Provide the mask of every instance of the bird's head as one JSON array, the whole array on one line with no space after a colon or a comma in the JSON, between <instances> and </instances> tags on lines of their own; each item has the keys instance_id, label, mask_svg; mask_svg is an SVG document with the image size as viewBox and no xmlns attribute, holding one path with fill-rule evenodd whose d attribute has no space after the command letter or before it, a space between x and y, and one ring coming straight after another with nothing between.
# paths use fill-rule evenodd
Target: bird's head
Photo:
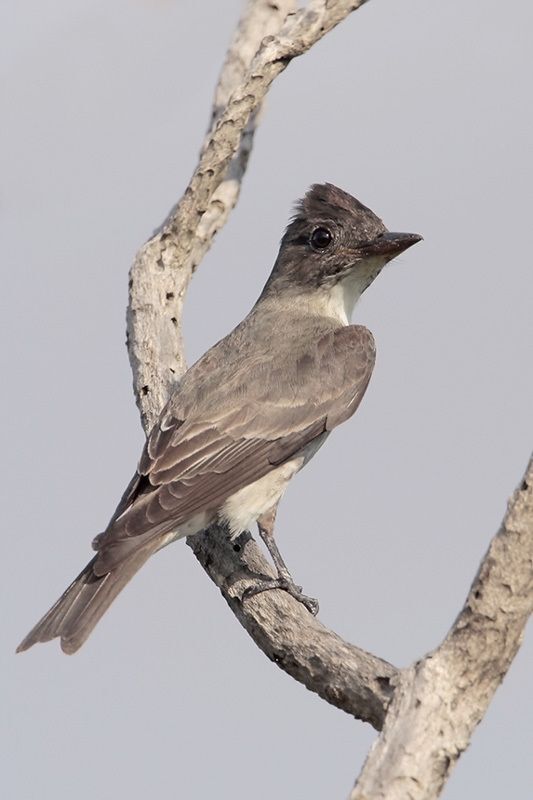
<instances>
[{"instance_id":1,"label":"bird's head","mask_svg":"<svg viewBox=\"0 0 533 800\"><path fill-rule=\"evenodd\" d=\"M341 290L349 295L347 302L351 307L377 276L386 263L423 238L419 234L389 232L380 218L351 195L331 184L314 184L296 207L296 211L282 239L279 254L264 291L276 293L287 291L300 292Z\"/></svg>"}]
</instances>

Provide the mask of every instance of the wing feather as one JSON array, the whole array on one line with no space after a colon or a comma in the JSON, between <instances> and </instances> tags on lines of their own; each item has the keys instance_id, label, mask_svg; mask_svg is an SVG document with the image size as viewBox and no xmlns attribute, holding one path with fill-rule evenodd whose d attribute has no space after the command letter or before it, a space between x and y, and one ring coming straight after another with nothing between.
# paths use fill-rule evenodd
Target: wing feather
<instances>
[{"instance_id":1,"label":"wing feather","mask_svg":"<svg viewBox=\"0 0 533 800\"><path fill-rule=\"evenodd\" d=\"M213 391L210 395L203 380L197 395L182 383L166 407L148 439L139 463L138 472L130 484L107 530L94 541L98 551L97 574L103 574L153 538L171 531L206 509L216 511L229 496L291 458L316 437L332 429L354 413L367 387L375 360L374 338L366 328L357 325L328 331L312 343L304 342L299 353L280 358L275 354L262 362L243 362L229 381L217 383L211 375Z\"/></svg>"}]
</instances>

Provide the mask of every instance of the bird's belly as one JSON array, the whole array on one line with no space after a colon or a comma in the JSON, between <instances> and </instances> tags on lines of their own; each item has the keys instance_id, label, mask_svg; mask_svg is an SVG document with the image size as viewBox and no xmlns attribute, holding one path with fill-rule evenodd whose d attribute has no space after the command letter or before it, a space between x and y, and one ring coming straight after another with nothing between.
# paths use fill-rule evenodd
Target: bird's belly
<instances>
[{"instance_id":1,"label":"bird's belly","mask_svg":"<svg viewBox=\"0 0 533 800\"><path fill-rule=\"evenodd\" d=\"M261 478L236 492L227 499L219 511L220 520L227 524L230 530L232 538L249 529L259 516L276 504L279 500L291 478L303 465L305 459L303 455L299 456L273 470Z\"/></svg>"}]
</instances>

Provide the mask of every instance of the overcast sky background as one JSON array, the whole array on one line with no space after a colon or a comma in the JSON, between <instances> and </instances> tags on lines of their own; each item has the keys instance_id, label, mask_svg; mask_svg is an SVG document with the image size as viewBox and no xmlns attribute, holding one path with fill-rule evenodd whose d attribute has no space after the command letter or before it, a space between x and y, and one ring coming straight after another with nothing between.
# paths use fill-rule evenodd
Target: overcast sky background
<instances>
[{"instance_id":1,"label":"overcast sky background","mask_svg":"<svg viewBox=\"0 0 533 800\"><path fill-rule=\"evenodd\" d=\"M133 396L124 339L127 272L135 252L181 194L190 176L209 116L212 91L242 2L32 0L2 3L0 60L3 78L0 204L4 279L2 298L3 551L1 636L3 796L18 800L189 798L345 798L376 734L305 690L269 662L246 635L183 542L158 555L135 577L76 657L63 656L56 642L15 657L14 647L90 558L90 540L104 528L136 464L143 440ZM298 582L321 602L321 620L351 641L403 667L438 644L453 621L533 447L531 200L531 34L533 13L530 2L372 0L283 73L270 93L238 207L199 270L189 293L184 323L190 361L232 328L252 305L273 263L292 204L313 182L329 180L356 195L393 229L420 232L426 239L391 265L366 294L354 317L374 331L378 352L377 367L361 408L292 484L278 515L278 542ZM443 794L446 800L531 798L532 689L532 631Z\"/></svg>"}]
</instances>

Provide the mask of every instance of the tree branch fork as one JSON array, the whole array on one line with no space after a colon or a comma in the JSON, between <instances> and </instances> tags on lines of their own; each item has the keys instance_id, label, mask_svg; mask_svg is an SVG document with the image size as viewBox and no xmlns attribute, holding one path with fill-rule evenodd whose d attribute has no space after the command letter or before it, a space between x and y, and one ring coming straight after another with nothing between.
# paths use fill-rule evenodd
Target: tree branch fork
<instances>
[{"instance_id":1,"label":"tree branch fork","mask_svg":"<svg viewBox=\"0 0 533 800\"><path fill-rule=\"evenodd\" d=\"M273 576L272 568L248 533L232 543L222 527L190 537L187 542L209 577L218 586L233 613L258 646L277 665L328 702L381 731L350 796L352 800L437 797L460 753L464 750L519 647L527 620L533 608L533 459L511 500L502 526L490 544L461 611L442 644L413 665L401 670L340 638L285 592L276 589L243 599L244 591L260 576ZM191 276L237 202L265 95L273 81L294 58L304 53L366 0L315 0L302 9L292 0L249 0L230 44L216 90L209 129L197 165L184 194L156 233L138 252L130 272L127 336L136 397L145 433L151 429L177 380L186 368L181 330L183 304Z\"/></svg>"}]
</instances>

